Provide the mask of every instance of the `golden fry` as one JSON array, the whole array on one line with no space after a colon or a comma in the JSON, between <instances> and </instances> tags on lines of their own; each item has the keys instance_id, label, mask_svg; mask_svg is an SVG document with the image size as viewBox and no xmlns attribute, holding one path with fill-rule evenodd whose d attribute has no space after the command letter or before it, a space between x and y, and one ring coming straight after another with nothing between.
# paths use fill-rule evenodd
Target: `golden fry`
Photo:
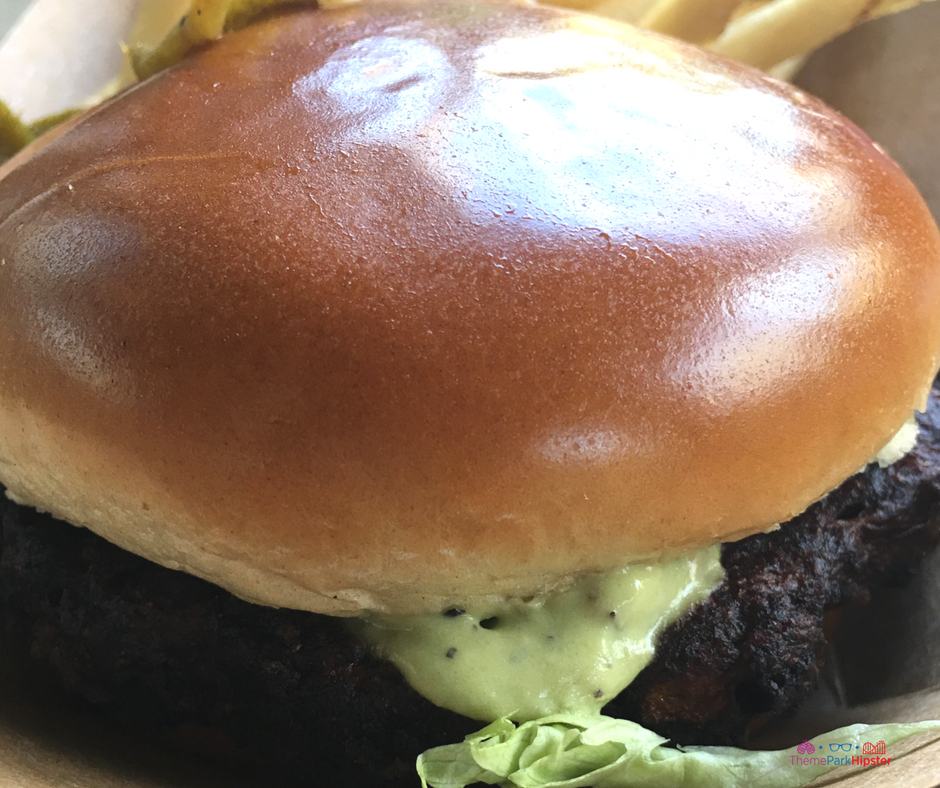
<instances>
[{"instance_id":1,"label":"golden fry","mask_svg":"<svg viewBox=\"0 0 940 788\"><path fill-rule=\"evenodd\" d=\"M85 107L75 107L50 115L41 118L29 124L28 129L31 137L35 139L68 120L85 111Z\"/></svg>"},{"instance_id":2,"label":"golden fry","mask_svg":"<svg viewBox=\"0 0 940 788\"><path fill-rule=\"evenodd\" d=\"M583 11L590 11L594 10L595 0L545 0L540 4L545 5L559 6Z\"/></svg>"},{"instance_id":3,"label":"golden fry","mask_svg":"<svg viewBox=\"0 0 940 788\"><path fill-rule=\"evenodd\" d=\"M674 36L698 44L702 44L718 37L724 30L736 8L742 4L743 0L665 0L659 2L641 18L640 26L652 30Z\"/></svg>"},{"instance_id":4,"label":"golden fry","mask_svg":"<svg viewBox=\"0 0 940 788\"><path fill-rule=\"evenodd\" d=\"M135 74L139 79L143 79L179 61L195 46L217 38L224 33L244 26L260 13L274 7L303 3L312 3L316 0L192 0L189 11L161 42L154 49L141 45L128 48L128 55Z\"/></svg>"},{"instance_id":5,"label":"golden fry","mask_svg":"<svg viewBox=\"0 0 940 788\"><path fill-rule=\"evenodd\" d=\"M813 50L860 23L915 6L928 0L789 0L604 0L590 10L595 13L684 39L766 70L781 78L791 78ZM585 0L548 0L553 4L583 9Z\"/></svg>"},{"instance_id":6,"label":"golden fry","mask_svg":"<svg viewBox=\"0 0 940 788\"><path fill-rule=\"evenodd\" d=\"M184 18L184 24L188 29L188 37L195 41L215 39L222 35L226 20L232 8L236 3L231 0L193 0L191 8Z\"/></svg>"},{"instance_id":7,"label":"golden fry","mask_svg":"<svg viewBox=\"0 0 940 788\"><path fill-rule=\"evenodd\" d=\"M782 75L791 75L800 58L859 23L916 5L924 0L784 0L600 0L544 0L550 4L580 9L692 41L720 53ZM272 7L315 0L190 0L189 12L154 49L138 45L128 51L137 78L144 78L178 61L194 47L247 24L260 13ZM329 9L358 0L323 0L320 5Z\"/></svg>"},{"instance_id":8,"label":"golden fry","mask_svg":"<svg viewBox=\"0 0 940 788\"><path fill-rule=\"evenodd\" d=\"M188 30L183 24L173 28L157 47L153 48L140 45L130 48L125 48L125 52L131 64L134 74L138 80L142 80L178 62L194 46L201 41L189 39Z\"/></svg>"},{"instance_id":9,"label":"golden fry","mask_svg":"<svg viewBox=\"0 0 940 788\"><path fill-rule=\"evenodd\" d=\"M803 53L787 59L767 70L768 74L773 77L785 81L792 81L800 71L808 59L811 53Z\"/></svg>"},{"instance_id":10,"label":"golden fry","mask_svg":"<svg viewBox=\"0 0 940 788\"><path fill-rule=\"evenodd\" d=\"M734 21L739 18L754 12L776 1L777 0L745 0L734 10L730 21Z\"/></svg>"},{"instance_id":11,"label":"golden fry","mask_svg":"<svg viewBox=\"0 0 940 788\"><path fill-rule=\"evenodd\" d=\"M594 0L550 0L551 4L583 10L588 10L598 15L624 22L635 24L639 24L640 20L656 6L662 0L602 0L599 4Z\"/></svg>"},{"instance_id":12,"label":"golden fry","mask_svg":"<svg viewBox=\"0 0 940 788\"><path fill-rule=\"evenodd\" d=\"M883 16L899 12L920 4L924 0L884 0L868 13L866 18L873 19Z\"/></svg>"},{"instance_id":13,"label":"golden fry","mask_svg":"<svg viewBox=\"0 0 940 788\"><path fill-rule=\"evenodd\" d=\"M857 24L909 8L929 0L600 0L542 0L548 4L584 10L688 40L763 69L779 78L788 79L794 76L811 52ZM278 6L317 2L313 0L143 0L132 40L138 43L125 48L133 73L116 80L82 106L88 108L136 79L143 79L180 61L192 48L250 23L260 13ZM0 159L11 156L37 136L81 108L45 118L30 127L23 123L7 106L0 101ZM188 3L188 11L155 46L148 46L170 22ZM337 8L360 0L319 0L320 8Z\"/></svg>"},{"instance_id":14,"label":"golden fry","mask_svg":"<svg viewBox=\"0 0 940 788\"><path fill-rule=\"evenodd\" d=\"M263 12L275 7L282 7L290 5L307 4L328 8L344 4L340 2L322 2L318 3L314 0L228 0L230 8L226 17L224 28L225 32L229 32L240 29L246 26L256 17Z\"/></svg>"},{"instance_id":15,"label":"golden fry","mask_svg":"<svg viewBox=\"0 0 940 788\"><path fill-rule=\"evenodd\" d=\"M873 0L778 0L733 22L709 47L714 51L766 70L790 58L815 49L853 27L871 7Z\"/></svg>"},{"instance_id":16,"label":"golden fry","mask_svg":"<svg viewBox=\"0 0 940 788\"><path fill-rule=\"evenodd\" d=\"M0 101L0 163L14 154L33 140L33 136L28 127L22 121L16 113L2 101Z\"/></svg>"}]
</instances>

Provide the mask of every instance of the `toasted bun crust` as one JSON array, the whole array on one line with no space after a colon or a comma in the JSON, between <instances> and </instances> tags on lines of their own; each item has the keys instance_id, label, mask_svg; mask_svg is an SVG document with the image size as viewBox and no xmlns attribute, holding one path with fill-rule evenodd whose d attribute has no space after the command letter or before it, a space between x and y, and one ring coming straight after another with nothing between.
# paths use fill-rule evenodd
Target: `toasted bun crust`
<instances>
[{"instance_id":1,"label":"toasted bun crust","mask_svg":"<svg viewBox=\"0 0 940 788\"><path fill-rule=\"evenodd\" d=\"M535 593L583 573L742 536L787 520L863 465L924 401L940 348L940 237L922 201L898 168L854 126L796 90L687 46L576 13L524 5L458 0L439 4L398 3L280 14L222 40L94 113L0 180L0 477L14 495L164 564L186 568L255 601L334 613L435 608L483 595Z\"/></svg>"}]
</instances>

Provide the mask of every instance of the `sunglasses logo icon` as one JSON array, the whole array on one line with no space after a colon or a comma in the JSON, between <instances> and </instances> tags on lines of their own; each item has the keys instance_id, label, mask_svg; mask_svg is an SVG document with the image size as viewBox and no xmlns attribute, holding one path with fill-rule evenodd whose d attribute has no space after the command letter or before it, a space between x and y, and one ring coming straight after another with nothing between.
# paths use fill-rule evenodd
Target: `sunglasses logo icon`
<instances>
[{"instance_id":1,"label":"sunglasses logo icon","mask_svg":"<svg viewBox=\"0 0 940 788\"><path fill-rule=\"evenodd\" d=\"M852 743L830 743L829 747L832 752L836 752L840 751L850 752L853 746Z\"/></svg>"}]
</instances>

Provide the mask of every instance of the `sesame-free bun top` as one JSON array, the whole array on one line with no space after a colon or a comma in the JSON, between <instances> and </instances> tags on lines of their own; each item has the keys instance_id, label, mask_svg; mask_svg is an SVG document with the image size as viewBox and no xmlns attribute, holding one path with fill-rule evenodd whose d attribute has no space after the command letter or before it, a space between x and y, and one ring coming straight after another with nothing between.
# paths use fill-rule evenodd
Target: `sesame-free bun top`
<instances>
[{"instance_id":1,"label":"sesame-free bun top","mask_svg":"<svg viewBox=\"0 0 940 788\"><path fill-rule=\"evenodd\" d=\"M166 565L184 568L256 601L328 612L435 609L489 594L535 594L572 577L743 536L789 519L865 464L924 401L940 349L940 237L921 199L897 167L853 125L797 90L679 43L570 11L497 2L404 3L395 1L330 11L283 12L219 41L98 110L8 172L0 184L0 476L13 495Z\"/></svg>"}]
</instances>

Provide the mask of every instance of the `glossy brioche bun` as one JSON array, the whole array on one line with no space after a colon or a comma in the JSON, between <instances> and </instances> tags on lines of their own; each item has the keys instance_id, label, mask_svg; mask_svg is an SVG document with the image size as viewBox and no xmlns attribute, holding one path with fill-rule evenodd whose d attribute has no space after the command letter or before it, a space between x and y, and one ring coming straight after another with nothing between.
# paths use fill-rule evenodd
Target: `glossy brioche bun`
<instances>
[{"instance_id":1,"label":"glossy brioche bun","mask_svg":"<svg viewBox=\"0 0 940 788\"><path fill-rule=\"evenodd\" d=\"M864 465L924 401L940 349L940 236L917 192L895 165L854 126L795 89L678 43L573 12L516 4L459 1L419 4L396 2L284 13L225 38L93 113L0 180L0 476L13 495L166 565L185 568L254 601L346 615L365 609L433 609L491 594L531 594L586 573L745 535L787 520Z\"/></svg>"}]
</instances>

